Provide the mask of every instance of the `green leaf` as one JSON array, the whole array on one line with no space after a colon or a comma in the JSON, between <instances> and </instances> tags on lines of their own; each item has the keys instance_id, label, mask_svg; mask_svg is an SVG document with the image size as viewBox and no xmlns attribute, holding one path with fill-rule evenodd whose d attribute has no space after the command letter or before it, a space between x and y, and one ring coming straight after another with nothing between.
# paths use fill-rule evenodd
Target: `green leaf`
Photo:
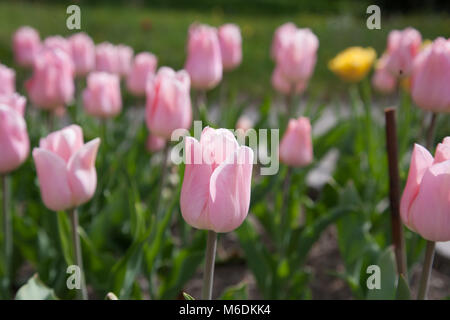
<instances>
[{"instance_id":1,"label":"green leaf","mask_svg":"<svg viewBox=\"0 0 450 320\"><path fill-rule=\"evenodd\" d=\"M66 213L60 210L57 214L58 231L60 240L61 248L67 265L74 265L71 233L71 229L69 219Z\"/></svg>"},{"instance_id":2,"label":"green leaf","mask_svg":"<svg viewBox=\"0 0 450 320\"><path fill-rule=\"evenodd\" d=\"M385 250L381 254L377 263L380 269L381 283L381 288L368 290L367 299L372 300L394 300L396 293L396 277L397 279L396 265L394 252L392 245Z\"/></svg>"},{"instance_id":3,"label":"green leaf","mask_svg":"<svg viewBox=\"0 0 450 320\"><path fill-rule=\"evenodd\" d=\"M404 274L401 274L398 280L398 282L396 294L396 300L411 300L411 294L409 286L407 281L403 275Z\"/></svg>"},{"instance_id":4,"label":"green leaf","mask_svg":"<svg viewBox=\"0 0 450 320\"><path fill-rule=\"evenodd\" d=\"M189 293L183 292L183 297L184 295L185 300L195 300L195 298L188 294Z\"/></svg>"},{"instance_id":5,"label":"green leaf","mask_svg":"<svg viewBox=\"0 0 450 320\"><path fill-rule=\"evenodd\" d=\"M248 298L248 288L247 283L243 282L240 283L236 285L227 287L223 292L219 300L247 300Z\"/></svg>"},{"instance_id":6,"label":"green leaf","mask_svg":"<svg viewBox=\"0 0 450 320\"><path fill-rule=\"evenodd\" d=\"M46 286L39 278L37 274L34 274L27 282L27 283L20 288L17 293L15 299L18 300L58 300L54 292L54 290Z\"/></svg>"}]
</instances>

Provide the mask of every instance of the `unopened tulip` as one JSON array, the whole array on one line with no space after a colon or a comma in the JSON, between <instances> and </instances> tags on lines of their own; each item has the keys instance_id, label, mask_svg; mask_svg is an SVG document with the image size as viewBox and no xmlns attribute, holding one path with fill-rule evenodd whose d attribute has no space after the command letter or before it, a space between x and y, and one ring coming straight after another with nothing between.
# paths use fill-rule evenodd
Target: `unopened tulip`
<instances>
[{"instance_id":1,"label":"unopened tulip","mask_svg":"<svg viewBox=\"0 0 450 320\"><path fill-rule=\"evenodd\" d=\"M276 62L276 60L281 47L282 48L289 37L297 31L297 26L293 23L289 22L282 25L276 29L272 42L271 51L271 56Z\"/></svg>"},{"instance_id":2,"label":"unopened tulip","mask_svg":"<svg viewBox=\"0 0 450 320\"><path fill-rule=\"evenodd\" d=\"M221 26L218 30L218 34L221 52L222 62L224 71L228 71L235 68L241 63L242 59L242 39L240 30L238 26L234 24L226 24Z\"/></svg>"},{"instance_id":3,"label":"unopened tulip","mask_svg":"<svg viewBox=\"0 0 450 320\"><path fill-rule=\"evenodd\" d=\"M145 95L146 86L149 76L155 74L156 69L157 65L157 60L156 56L147 52L143 52L136 55L130 72L127 77L127 87L129 91L133 94L137 96L141 96Z\"/></svg>"},{"instance_id":4,"label":"unopened tulip","mask_svg":"<svg viewBox=\"0 0 450 320\"><path fill-rule=\"evenodd\" d=\"M311 134L311 125L309 119L305 117L301 117L297 119L290 119L289 122L288 127L281 141L279 150L280 160L287 165L295 167L304 167L311 163L313 159L313 150Z\"/></svg>"},{"instance_id":5,"label":"unopened tulip","mask_svg":"<svg viewBox=\"0 0 450 320\"><path fill-rule=\"evenodd\" d=\"M41 139L39 148L33 149L33 156L36 167L43 202L50 210L57 211L71 209L83 204L90 200L94 194L97 182L97 176L95 166L95 162L100 140L98 137L84 145L82 128L76 125L72 125L60 130L52 133L45 138Z\"/></svg>"},{"instance_id":6,"label":"unopened tulip","mask_svg":"<svg viewBox=\"0 0 450 320\"><path fill-rule=\"evenodd\" d=\"M198 89L212 89L221 81L223 69L219 42L216 28L205 25L194 24L189 29L189 36L187 50L187 60L185 66L186 71L189 73L193 88Z\"/></svg>"},{"instance_id":7,"label":"unopened tulip","mask_svg":"<svg viewBox=\"0 0 450 320\"><path fill-rule=\"evenodd\" d=\"M379 60L376 65L375 72L372 78L372 85L378 92L386 94L391 93L395 90L397 84L397 80L386 68L386 64L387 56L385 53Z\"/></svg>"},{"instance_id":8,"label":"unopened tulip","mask_svg":"<svg viewBox=\"0 0 450 320\"><path fill-rule=\"evenodd\" d=\"M238 120L236 124L236 129L239 130L239 129L243 131L244 133L248 130L253 128L254 124L254 121L249 117L245 115L241 115Z\"/></svg>"},{"instance_id":9,"label":"unopened tulip","mask_svg":"<svg viewBox=\"0 0 450 320\"><path fill-rule=\"evenodd\" d=\"M105 72L91 72L87 79L87 86L83 93L83 103L86 113L96 117L107 118L115 116L120 113L122 106L122 102L120 88L120 80L118 75Z\"/></svg>"},{"instance_id":10,"label":"unopened tulip","mask_svg":"<svg viewBox=\"0 0 450 320\"><path fill-rule=\"evenodd\" d=\"M14 58L18 64L25 67L29 67L33 65L34 58L41 46L40 37L38 32L34 29L28 26L20 27L14 34L13 39L13 44Z\"/></svg>"},{"instance_id":11,"label":"unopened tulip","mask_svg":"<svg viewBox=\"0 0 450 320\"><path fill-rule=\"evenodd\" d=\"M150 134L147 139L146 146L147 150L150 152L157 152L163 149L166 145L166 140L162 138L152 134Z\"/></svg>"},{"instance_id":12,"label":"unopened tulip","mask_svg":"<svg viewBox=\"0 0 450 320\"><path fill-rule=\"evenodd\" d=\"M191 137L185 137L185 145L186 165L180 200L180 206L183 218L187 223L196 228L211 230L215 232L231 232L240 226L248 214L250 200L253 159L253 150L245 146L239 146L233 134L228 129L214 129L207 127L203 131L199 142Z\"/></svg>"},{"instance_id":13,"label":"unopened tulip","mask_svg":"<svg viewBox=\"0 0 450 320\"><path fill-rule=\"evenodd\" d=\"M307 81L313 73L317 58L317 50L319 45L319 41L315 34L310 29L304 28L306 29L298 29L294 32L286 36L286 40L282 44L282 46L278 49L276 63L288 81L292 83L296 83L302 81Z\"/></svg>"},{"instance_id":14,"label":"unopened tulip","mask_svg":"<svg viewBox=\"0 0 450 320\"><path fill-rule=\"evenodd\" d=\"M430 45L424 49L415 60L411 80L411 92L414 102L423 109L435 112L450 112L450 39L438 38Z\"/></svg>"},{"instance_id":15,"label":"unopened tulip","mask_svg":"<svg viewBox=\"0 0 450 320\"><path fill-rule=\"evenodd\" d=\"M401 217L405 225L410 229L416 232L429 241L450 241L450 235L450 137L446 137L437 147L434 160L430 153L423 147L417 144L415 145L413 150L407 182L402 196L400 208Z\"/></svg>"},{"instance_id":16,"label":"unopened tulip","mask_svg":"<svg viewBox=\"0 0 450 320\"><path fill-rule=\"evenodd\" d=\"M149 130L154 134L169 140L173 131L178 128L189 129L192 121L192 113L190 95L190 81L188 73L183 70L176 72L170 68L166 67L162 67L158 71L156 75L150 76L147 87L146 102L146 120Z\"/></svg>"},{"instance_id":17,"label":"unopened tulip","mask_svg":"<svg viewBox=\"0 0 450 320\"><path fill-rule=\"evenodd\" d=\"M373 48L351 47L341 52L329 62L328 66L330 70L336 74L345 81L352 82L358 82L362 80L367 74L370 70L376 58L376 53Z\"/></svg>"},{"instance_id":18,"label":"unopened tulip","mask_svg":"<svg viewBox=\"0 0 450 320\"><path fill-rule=\"evenodd\" d=\"M307 81L303 80L299 81L296 83L292 83L287 80L280 69L280 68L276 67L273 72L271 80L273 88L277 91L284 95L293 94L299 94L303 93L307 86Z\"/></svg>"},{"instance_id":19,"label":"unopened tulip","mask_svg":"<svg viewBox=\"0 0 450 320\"><path fill-rule=\"evenodd\" d=\"M32 104L42 109L51 110L67 105L73 99L74 93L74 69L72 59L64 52L58 49L53 50L48 48L43 48L36 57L34 63L33 74L31 78L27 80L25 85L29 95Z\"/></svg>"},{"instance_id":20,"label":"unopened tulip","mask_svg":"<svg viewBox=\"0 0 450 320\"><path fill-rule=\"evenodd\" d=\"M97 71L103 71L111 73L120 73L120 65L119 56L118 52L117 47L112 44L107 42L103 42L96 46L96 52L95 67Z\"/></svg>"},{"instance_id":21,"label":"unopened tulip","mask_svg":"<svg viewBox=\"0 0 450 320\"><path fill-rule=\"evenodd\" d=\"M118 67L119 67L118 71L120 76L127 76L131 69L131 68L134 52L132 48L128 46L124 45L118 45L117 47L118 59L119 63Z\"/></svg>"},{"instance_id":22,"label":"unopened tulip","mask_svg":"<svg viewBox=\"0 0 450 320\"><path fill-rule=\"evenodd\" d=\"M92 39L86 34L81 32L73 35L69 39L71 50L71 54L75 69L75 73L79 76L83 76L90 72L94 70L95 64L95 45Z\"/></svg>"},{"instance_id":23,"label":"unopened tulip","mask_svg":"<svg viewBox=\"0 0 450 320\"><path fill-rule=\"evenodd\" d=\"M22 96L17 93L12 93L14 94L6 94L0 95L0 104L6 105L7 106L17 111L20 115L24 116L26 104L26 98Z\"/></svg>"},{"instance_id":24,"label":"unopened tulip","mask_svg":"<svg viewBox=\"0 0 450 320\"><path fill-rule=\"evenodd\" d=\"M43 43L44 47L52 49L59 49L63 51L70 57L72 57L71 48L71 46L69 40L61 36L55 35L57 36L51 36L46 38Z\"/></svg>"},{"instance_id":25,"label":"unopened tulip","mask_svg":"<svg viewBox=\"0 0 450 320\"><path fill-rule=\"evenodd\" d=\"M29 151L29 141L26 123L22 115L11 107L0 103L0 175L6 174L18 168L27 158Z\"/></svg>"},{"instance_id":26,"label":"unopened tulip","mask_svg":"<svg viewBox=\"0 0 450 320\"><path fill-rule=\"evenodd\" d=\"M15 92L15 72L14 70L9 68L4 65L0 64L0 94L11 94Z\"/></svg>"},{"instance_id":27,"label":"unopened tulip","mask_svg":"<svg viewBox=\"0 0 450 320\"><path fill-rule=\"evenodd\" d=\"M420 50L422 42L421 34L416 30L412 28L407 28L401 31L399 30L394 30L389 33L388 37L387 52L388 56L387 63L387 68L394 76L399 77L409 76L412 69L414 60Z\"/></svg>"}]
</instances>

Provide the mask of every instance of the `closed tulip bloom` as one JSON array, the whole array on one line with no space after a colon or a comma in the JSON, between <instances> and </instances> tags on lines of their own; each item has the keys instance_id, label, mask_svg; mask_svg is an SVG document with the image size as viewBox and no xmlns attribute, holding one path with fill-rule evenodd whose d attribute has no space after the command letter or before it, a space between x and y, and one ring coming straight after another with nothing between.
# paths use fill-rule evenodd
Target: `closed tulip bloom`
<instances>
[{"instance_id":1,"label":"closed tulip bloom","mask_svg":"<svg viewBox=\"0 0 450 320\"><path fill-rule=\"evenodd\" d=\"M254 121L248 116L244 114L240 116L236 124L236 129L239 130L239 129L243 131L244 133L248 130L253 128L254 124Z\"/></svg>"},{"instance_id":2,"label":"closed tulip bloom","mask_svg":"<svg viewBox=\"0 0 450 320\"><path fill-rule=\"evenodd\" d=\"M301 80L296 83L293 83L289 82L283 74L280 68L276 67L272 75L271 80L273 88L280 93L285 95L292 94L300 94L304 92L307 86L307 81L305 80Z\"/></svg>"},{"instance_id":3,"label":"closed tulip bloom","mask_svg":"<svg viewBox=\"0 0 450 320\"><path fill-rule=\"evenodd\" d=\"M131 69L134 52L132 48L128 46L124 45L118 45L117 48L119 64L118 66L119 68L119 72L120 76L127 76Z\"/></svg>"},{"instance_id":4,"label":"closed tulip bloom","mask_svg":"<svg viewBox=\"0 0 450 320\"><path fill-rule=\"evenodd\" d=\"M414 102L423 109L435 112L450 112L450 39L438 38L431 45L424 49L416 59L413 70L411 80L411 92Z\"/></svg>"},{"instance_id":5,"label":"closed tulip bloom","mask_svg":"<svg viewBox=\"0 0 450 320\"><path fill-rule=\"evenodd\" d=\"M59 49L63 51L70 57L72 57L71 46L69 40L61 36L57 35L55 36L51 36L46 38L43 43L44 47L52 49Z\"/></svg>"},{"instance_id":6,"label":"closed tulip bloom","mask_svg":"<svg viewBox=\"0 0 450 320\"><path fill-rule=\"evenodd\" d=\"M396 88L397 83L397 79L387 70L386 65L387 56L385 53L379 60L376 65L375 72L372 78L372 84L375 89L379 92L385 94L392 93Z\"/></svg>"},{"instance_id":7,"label":"closed tulip bloom","mask_svg":"<svg viewBox=\"0 0 450 320\"><path fill-rule=\"evenodd\" d=\"M116 46L108 42L104 42L97 45L95 53L96 53L95 63L95 67L97 71L103 71L111 73L119 73L120 69L119 63L120 64L118 51Z\"/></svg>"},{"instance_id":8,"label":"closed tulip bloom","mask_svg":"<svg viewBox=\"0 0 450 320\"><path fill-rule=\"evenodd\" d=\"M231 232L240 226L248 214L250 200L253 159L253 150L245 146L239 146L233 134L228 129L214 129L207 127L203 131L199 142L191 137L185 137L185 145L186 165L180 200L180 206L183 218L189 224L195 228L210 230L217 232Z\"/></svg>"},{"instance_id":9,"label":"closed tulip bloom","mask_svg":"<svg viewBox=\"0 0 450 320\"><path fill-rule=\"evenodd\" d=\"M426 239L432 241L450 241L450 235L450 137L446 137L437 147L434 160L429 151L416 143L412 154L410 166L407 182L402 196L400 208L401 217L405 225L410 229L416 232Z\"/></svg>"},{"instance_id":10,"label":"closed tulip bloom","mask_svg":"<svg viewBox=\"0 0 450 320\"><path fill-rule=\"evenodd\" d=\"M29 151L29 141L26 123L22 115L11 107L0 103L0 148L1 152L0 161L0 173L1 175L9 173L19 167L27 158Z\"/></svg>"},{"instance_id":11,"label":"closed tulip bloom","mask_svg":"<svg viewBox=\"0 0 450 320\"><path fill-rule=\"evenodd\" d=\"M190 81L188 73L183 70L176 72L170 68L166 67L161 67L156 75L150 76L147 87L146 102L146 120L148 128L152 133L168 140L171 136L172 132L178 128L189 129L192 121L192 113L190 95Z\"/></svg>"},{"instance_id":12,"label":"closed tulip bloom","mask_svg":"<svg viewBox=\"0 0 450 320\"><path fill-rule=\"evenodd\" d=\"M165 139L152 134L150 134L147 139L146 143L146 147L149 152L157 152L163 149L166 145L166 141Z\"/></svg>"},{"instance_id":13,"label":"closed tulip bloom","mask_svg":"<svg viewBox=\"0 0 450 320\"><path fill-rule=\"evenodd\" d=\"M63 107L73 100L74 92L74 69L72 60L66 53L58 49L54 49L44 48L35 58L33 73L32 77L26 81L25 85L32 103L37 107L48 110L53 110L59 107Z\"/></svg>"},{"instance_id":14,"label":"closed tulip bloom","mask_svg":"<svg viewBox=\"0 0 450 320\"><path fill-rule=\"evenodd\" d=\"M25 67L29 67L33 65L34 58L41 46L41 43L39 33L34 29L28 26L23 26L18 29L14 34L13 39L13 48L15 61L20 65Z\"/></svg>"},{"instance_id":15,"label":"closed tulip bloom","mask_svg":"<svg viewBox=\"0 0 450 320\"><path fill-rule=\"evenodd\" d=\"M130 72L127 77L127 87L129 91L133 94L137 96L144 96L145 94L146 86L149 76L155 74L156 69L157 65L157 60L156 56L147 52L143 52L136 55Z\"/></svg>"},{"instance_id":16,"label":"closed tulip bloom","mask_svg":"<svg viewBox=\"0 0 450 320\"><path fill-rule=\"evenodd\" d=\"M15 92L15 72L14 70L9 68L4 65L0 64L0 94L11 94Z\"/></svg>"},{"instance_id":17,"label":"closed tulip bloom","mask_svg":"<svg viewBox=\"0 0 450 320\"><path fill-rule=\"evenodd\" d=\"M113 117L120 113L122 106L122 102L120 88L120 80L118 75L105 72L94 72L89 74L87 81L87 86L83 93L83 103L85 111L90 115L105 118Z\"/></svg>"},{"instance_id":18,"label":"closed tulip bloom","mask_svg":"<svg viewBox=\"0 0 450 320\"><path fill-rule=\"evenodd\" d=\"M86 34L81 32L73 35L69 39L71 50L71 54L75 69L75 73L79 76L83 76L90 72L94 70L95 64L95 45L92 39Z\"/></svg>"},{"instance_id":19,"label":"closed tulip bloom","mask_svg":"<svg viewBox=\"0 0 450 320\"><path fill-rule=\"evenodd\" d=\"M349 82L359 82L367 75L371 68L376 58L376 53L373 48L351 47L341 52L329 62L328 66L331 71L337 75L343 80Z\"/></svg>"},{"instance_id":20,"label":"closed tulip bloom","mask_svg":"<svg viewBox=\"0 0 450 320\"><path fill-rule=\"evenodd\" d=\"M72 125L60 130L52 133L45 138L41 139L39 148L33 149L33 156L36 167L43 202L50 210L57 211L71 209L83 204L90 200L94 194L97 182L97 176L95 166L95 162L100 141L99 137L85 144L84 145L82 129L76 125Z\"/></svg>"},{"instance_id":21,"label":"closed tulip bloom","mask_svg":"<svg viewBox=\"0 0 450 320\"><path fill-rule=\"evenodd\" d=\"M0 104L5 105L15 110L22 116L24 116L26 104L26 98L22 96L17 93L12 93L14 94L4 94L0 95Z\"/></svg>"},{"instance_id":22,"label":"closed tulip bloom","mask_svg":"<svg viewBox=\"0 0 450 320\"><path fill-rule=\"evenodd\" d=\"M294 34L297 30L296 24L289 22L282 25L276 29L272 42L271 51L271 56L276 62L280 49L290 36L290 35Z\"/></svg>"},{"instance_id":23,"label":"closed tulip bloom","mask_svg":"<svg viewBox=\"0 0 450 320\"><path fill-rule=\"evenodd\" d=\"M286 36L286 41L283 42L277 53L277 65L280 69L288 81L291 82L307 81L313 73L317 58L317 50L319 45L319 41L315 34L309 29L298 29L293 33Z\"/></svg>"},{"instance_id":24,"label":"closed tulip bloom","mask_svg":"<svg viewBox=\"0 0 450 320\"><path fill-rule=\"evenodd\" d=\"M238 26L234 24L223 24L218 30L218 34L221 52L222 61L223 69L227 71L231 70L235 68L241 63L242 59L242 39L240 30Z\"/></svg>"},{"instance_id":25,"label":"closed tulip bloom","mask_svg":"<svg viewBox=\"0 0 450 320\"><path fill-rule=\"evenodd\" d=\"M396 77L405 76L409 76L413 65L414 60L421 48L422 40L421 34L415 28L407 28L401 31L399 30L394 30L389 33L388 38L387 51L388 55L387 66L388 70Z\"/></svg>"},{"instance_id":26,"label":"closed tulip bloom","mask_svg":"<svg viewBox=\"0 0 450 320\"><path fill-rule=\"evenodd\" d=\"M289 122L288 127L281 141L279 151L281 163L282 162L287 165L295 167L304 167L311 163L313 159L313 150L311 134L311 125L309 119L305 117L301 117L297 119L290 119Z\"/></svg>"},{"instance_id":27,"label":"closed tulip bloom","mask_svg":"<svg viewBox=\"0 0 450 320\"><path fill-rule=\"evenodd\" d=\"M189 73L191 79L192 85L195 89L212 89L221 81L223 69L219 42L216 28L205 25L199 25L195 24L190 27L187 51L187 60L185 66L186 71Z\"/></svg>"}]
</instances>

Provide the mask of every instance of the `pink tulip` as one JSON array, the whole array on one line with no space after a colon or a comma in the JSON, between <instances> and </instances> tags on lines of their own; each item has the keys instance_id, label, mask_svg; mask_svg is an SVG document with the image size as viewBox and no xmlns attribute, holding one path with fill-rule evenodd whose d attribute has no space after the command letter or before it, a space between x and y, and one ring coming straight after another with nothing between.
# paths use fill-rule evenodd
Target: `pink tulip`
<instances>
[{"instance_id":1,"label":"pink tulip","mask_svg":"<svg viewBox=\"0 0 450 320\"><path fill-rule=\"evenodd\" d=\"M377 64L375 72L372 78L372 85L378 92L386 94L391 93L396 89L397 81L396 77L393 76L386 67L386 63L388 58L387 54L383 54Z\"/></svg>"},{"instance_id":2,"label":"pink tulip","mask_svg":"<svg viewBox=\"0 0 450 320\"><path fill-rule=\"evenodd\" d=\"M192 86L197 89L212 89L221 81L223 68L219 42L216 28L205 25L194 24L190 26L187 53L187 59L185 67L191 78Z\"/></svg>"},{"instance_id":3,"label":"pink tulip","mask_svg":"<svg viewBox=\"0 0 450 320\"><path fill-rule=\"evenodd\" d=\"M97 71L103 71L111 73L119 73L120 69L120 62L117 47L112 44L108 42L103 42L96 46L96 52L95 65Z\"/></svg>"},{"instance_id":4,"label":"pink tulip","mask_svg":"<svg viewBox=\"0 0 450 320\"><path fill-rule=\"evenodd\" d=\"M27 26L23 26L17 30L14 34L13 39L13 47L14 55L16 62L20 65L25 67L29 67L33 65L34 58L41 46L40 38L39 34L36 30L32 28Z\"/></svg>"},{"instance_id":5,"label":"pink tulip","mask_svg":"<svg viewBox=\"0 0 450 320\"><path fill-rule=\"evenodd\" d=\"M157 60L156 56L150 53L146 52L141 53L137 54L134 60L133 65L129 74L127 78L127 87L129 91L133 94L137 96L141 96L145 95L147 81L150 75L155 74L156 69L157 65Z\"/></svg>"},{"instance_id":6,"label":"pink tulip","mask_svg":"<svg viewBox=\"0 0 450 320\"><path fill-rule=\"evenodd\" d=\"M277 53L277 65L288 81L292 83L296 83L300 81L307 81L313 73L317 58L317 51L319 44L318 39L310 29L298 29L293 33L287 35Z\"/></svg>"},{"instance_id":7,"label":"pink tulip","mask_svg":"<svg viewBox=\"0 0 450 320\"><path fill-rule=\"evenodd\" d=\"M450 235L450 137L446 137L442 143L437 146L435 158L424 148L416 143L411 158L411 162L407 182L401 200L400 211L403 222L407 227L421 235L424 238L431 241L450 241Z\"/></svg>"},{"instance_id":8,"label":"pink tulip","mask_svg":"<svg viewBox=\"0 0 450 320\"><path fill-rule=\"evenodd\" d=\"M14 70L9 68L4 65L0 64L0 94L11 94L15 92L15 72Z\"/></svg>"},{"instance_id":9,"label":"pink tulip","mask_svg":"<svg viewBox=\"0 0 450 320\"><path fill-rule=\"evenodd\" d=\"M52 49L59 49L63 51L70 57L72 56L71 49L71 45L68 39L58 35L54 36L47 37L44 41L44 47Z\"/></svg>"},{"instance_id":10,"label":"pink tulip","mask_svg":"<svg viewBox=\"0 0 450 320\"><path fill-rule=\"evenodd\" d=\"M33 156L36 167L43 202L50 209L54 211L60 211L74 208L83 204L90 200L94 194L97 182L97 176L95 166L95 162L100 140L98 137L84 145L82 128L76 125L72 125L60 130L52 133L45 138L41 139L39 148L34 148L33 152Z\"/></svg>"},{"instance_id":11,"label":"pink tulip","mask_svg":"<svg viewBox=\"0 0 450 320\"><path fill-rule=\"evenodd\" d=\"M248 130L253 128L254 124L254 121L249 117L245 115L241 115L238 120L236 124L236 129L239 130L239 129L243 131L244 133Z\"/></svg>"},{"instance_id":12,"label":"pink tulip","mask_svg":"<svg viewBox=\"0 0 450 320\"><path fill-rule=\"evenodd\" d=\"M16 93L12 93L14 94L4 94L0 95L0 104L5 105L13 109L18 112L21 116L24 116L25 112L26 102L26 98Z\"/></svg>"},{"instance_id":13,"label":"pink tulip","mask_svg":"<svg viewBox=\"0 0 450 320\"><path fill-rule=\"evenodd\" d=\"M186 165L180 200L180 207L184 220L194 228L212 230L216 232L229 232L239 227L247 216L250 202L251 184L253 161L253 150L245 146L239 146L233 134L228 129L214 129L207 127L202 132L200 142L190 136L185 138Z\"/></svg>"},{"instance_id":14,"label":"pink tulip","mask_svg":"<svg viewBox=\"0 0 450 320\"><path fill-rule=\"evenodd\" d=\"M279 151L281 161L289 166L298 167L305 167L313 161L313 150L311 134L311 127L309 119L304 117L301 117L297 119L290 119L289 122L288 127L281 141Z\"/></svg>"},{"instance_id":15,"label":"pink tulip","mask_svg":"<svg viewBox=\"0 0 450 320\"><path fill-rule=\"evenodd\" d=\"M407 28L401 31L399 30L394 30L389 33L388 39L387 50L388 58L386 67L395 77L404 76L409 76L412 68L414 59L419 52L422 41L420 33L416 30L412 28Z\"/></svg>"},{"instance_id":16,"label":"pink tulip","mask_svg":"<svg viewBox=\"0 0 450 320\"><path fill-rule=\"evenodd\" d=\"M276 67L272 75L271 82L272 80L272 85L276 91L280 92L282 94L286 95L295 93L296 94L300 94L304 92L307 86L308 82L303 80L296 82L298 83L292 83L288 81L282 73L280 68Z\"/></svg>"},{"instance_id":17,"label":"pink tulip","mask_svg":"<svg viewBox=\"0 0 450 320\"><path fill-rule=\"evenodd\" d=\"M241 63L242 59L242 39L239 27L234 24L223 24L218 30L218 34L221 52L223 68L225 71L229 71L237 67Z\"/></svg>"},{"instance_id":18,"label":"pink tulip","mask_svg":"<svg viewBox=\"0 0 450 320\"><path fill-rule=\"evenodd\" d=\"M128 46L124 45L118 45L117 48L119 64L118 66L119 68L119 72L120 76L127 76L131 69L132 62L134 53L132 48Z\"/></svg>"},{"instance_id":19,"label":"pink tulip","mask_svg":"<svg viewBox=\"0 0 450 320\"><path fill-rule=\"evenodd\" d=\"M74 68L71 58L65 53L58 49L54 49L44 48L36 57L34 63L33 75L25 84L27 90L31 101L34 105L43 109L52 110L66 105L73 100L74 92Z\"/></svg>"},{"instance_id":20,"label":"pink tulip","mask_svg":"<svg viewBox=\"0 0 450 320\"><path fill-rule=\"evenodd\" d=\"M156 75L150 76L147 87L146 116L147 126L152 133L168 140L174 130L180 128L189 129L192 121L192 113L190 97L190 81L188 73L183 70L176 72L170 68L166 67L161 67Z\"/></svg>"},{"instance_id":21,"label":"pink tulip","mask_svg":"<svg viewBox=\"0 0 450 320\"><path fill-rule=\"evenodd\" d=\"M280 48L283 47L285 42L286 42L290 35L294 34L297 30L296 24L289 22L278 27L275 32L274 35L272 42L271 52L271 56L276 62Z\"/></svg>"},{"instance_id":22,"label":"pink tulip","mask_svg":"<svg viewBox=\"0 0 450 320\"><path fill-rule=\"evenodd\" d=\"M147 139L146 146L147 150L152 153L157 152L163 149L166 145L166 140L162 138L152 134L150 134Z\"/></svg>"},{"instance_id":23,"label":"pink tulip","mask_svg":"<svg viewBox=\"0 0 450 320\"><path fill-rule=\"evenodd\" d=\"M95 45L92 39L86 34L81 32L73 35L69 38L69 41L71 49L71 56L74 64L76 75L83 76L90 72L94 70L95 64Z\"/></svg>"},{"instance_id":24,"label":"pink tulip","mask_svg":"<svg viewBox=\"0 0 450 320\"><path fill-rule=\"evenodd\" d=\"M6 105L0 103L0 174L6 174L18 168L27 158L29 151L29 141L26 123L22 115L14 109Z\"/></svg>"},{"instance_id":25,"label":"pink tulip","mask_svg":"<svg viewBox=\"0 0 450 320\"><path fill-rule=\"evenodd\" d=\"M87 86L83 93L83 103L86 113L96 117L107 118L115 116L119 114L122 108L122 102L120 88L120 80L118 75L105 72L91 72L87 79Z\"/></svg>"},{"instance_id":26,"label":"pink tulip","mask_svg":"<svg viewBox=\"0 0 450 320\"><path fill-rule=\"evenodd\" d=\"M414 102L423 109L435 112L450 112L450 39L438 38L422 52L418 56L415 61L411 79L411 92Z\"/></svg>"}]
</instances>

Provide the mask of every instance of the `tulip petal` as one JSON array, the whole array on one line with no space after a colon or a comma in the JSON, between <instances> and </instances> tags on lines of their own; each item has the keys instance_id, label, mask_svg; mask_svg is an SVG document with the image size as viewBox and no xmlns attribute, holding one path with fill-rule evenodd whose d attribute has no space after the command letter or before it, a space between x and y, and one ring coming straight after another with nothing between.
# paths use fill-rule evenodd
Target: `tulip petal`
<instances>
[{"instance_id":1,"label":"tulip petal","mask_svg":"<svg viewBox=\"0 0 450 320\"><path fill-rule=\"evenodd\" d=\"M83 135L81 127L77 125L71 125L63 129L52 133L47 136L47 137L40 140L40 147L48 150L58 155L67 163L73 154L75 154L83 145Z\"/></svg>"},{"instance_id":2,"label":"tulip petal","mask_svg":"<svg viewBox=\"0 0 450 320\"><path fill-rule=\"evenodd\" d=\"M434 163L439 163L448 160L450 160L450 144L446 143L444 139L444 141L443 143L439 143L436 149L434 161Z\"/></svg>"}]
</instances>

